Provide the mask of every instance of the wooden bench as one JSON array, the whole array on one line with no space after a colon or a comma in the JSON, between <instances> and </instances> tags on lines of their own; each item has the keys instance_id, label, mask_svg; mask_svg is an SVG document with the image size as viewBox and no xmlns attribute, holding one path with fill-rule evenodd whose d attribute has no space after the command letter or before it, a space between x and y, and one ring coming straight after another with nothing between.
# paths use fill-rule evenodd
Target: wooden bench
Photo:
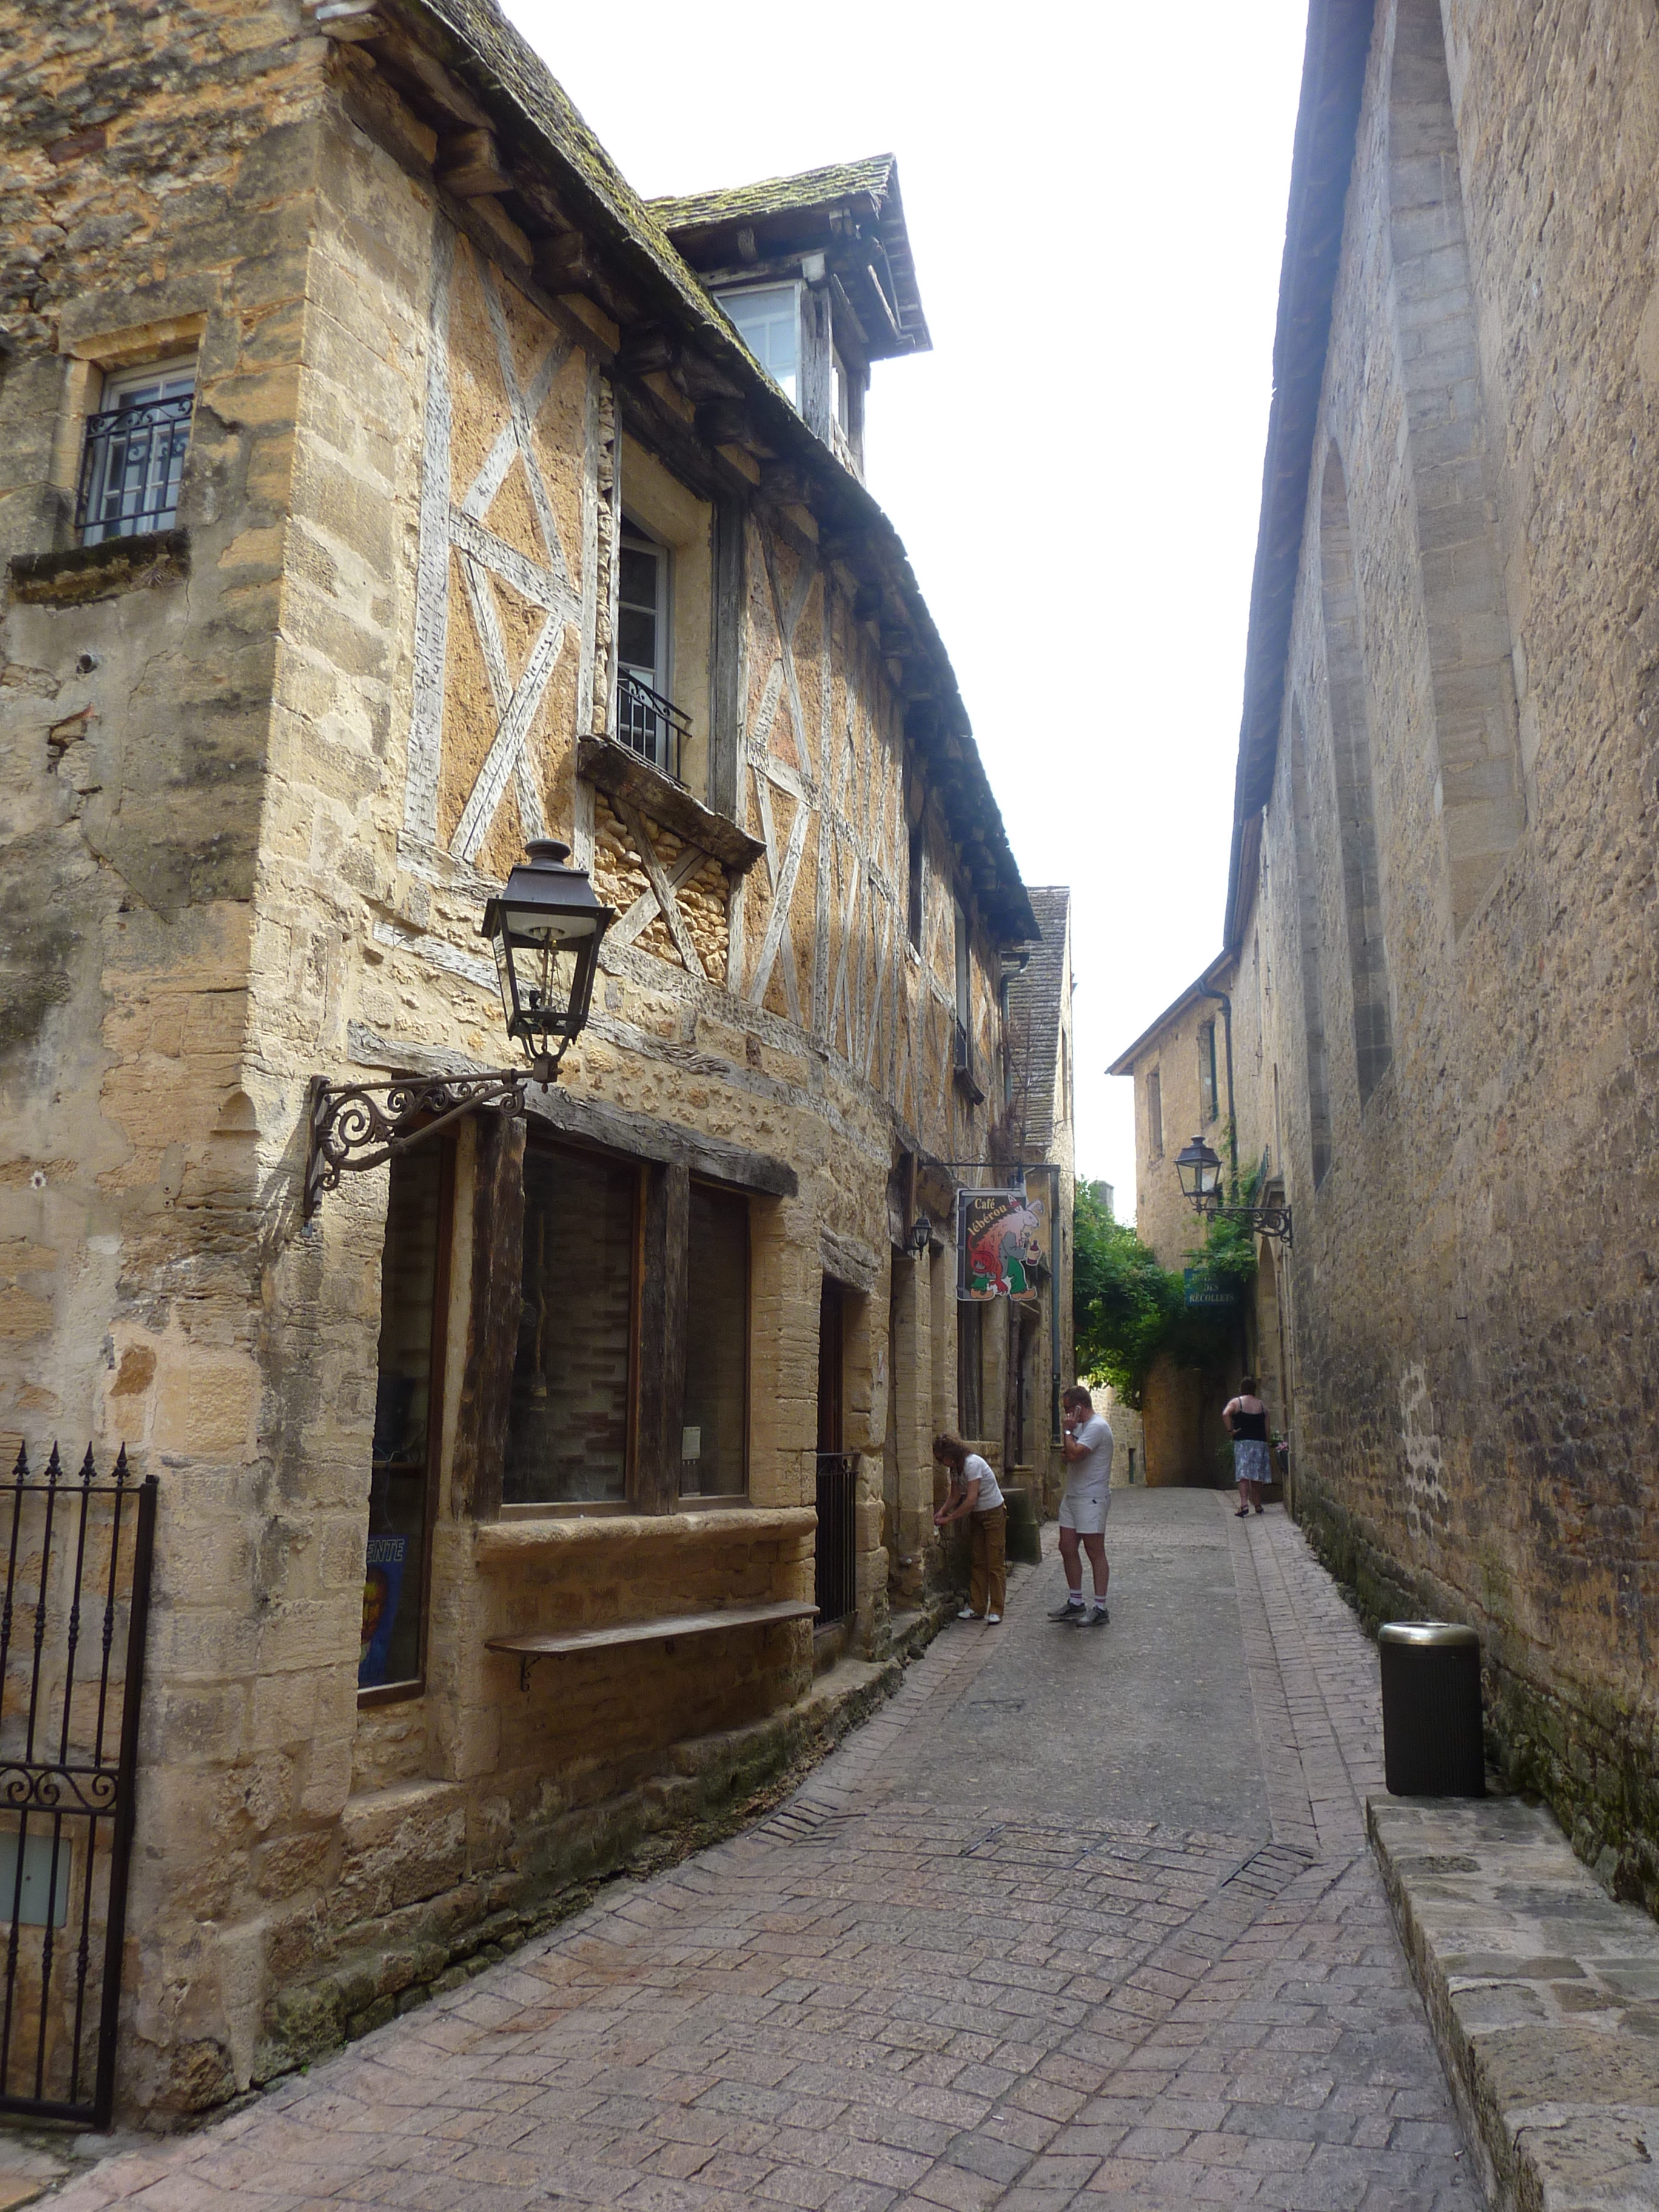
<instances>
[{"instance_id":1,"label":"wooden bench","mask_svg":"<svg viewBox=\"0 0 1659 2212\"><path fill-rule=\"evenodd\" d=\"M810 1601L781 1601L686 1614L623 1622L603 1627L562 1632L537 1632L487 1639L487 1650L519 1658L520 1690L528 1690L530 1667L538 1660L659 1641L670 1645L678 1638L708 1634L750 1625L769 1626L815 1617L818 1608Z\"/></svg>"}]
</instances>

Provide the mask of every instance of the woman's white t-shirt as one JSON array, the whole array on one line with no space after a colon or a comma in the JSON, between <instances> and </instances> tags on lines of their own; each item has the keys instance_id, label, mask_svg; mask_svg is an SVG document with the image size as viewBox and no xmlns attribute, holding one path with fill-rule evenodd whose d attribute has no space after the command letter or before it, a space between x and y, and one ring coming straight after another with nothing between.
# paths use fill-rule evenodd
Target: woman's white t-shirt
<instances>
[{"instance_id":1,"label":"woman's white t-shirt","mask_svg":"<svg viewBox=\"0 0 1659 2212\"><path fill-rule=\"evenodd\" d=\"M963 1469L963 1482L969 1485L977 1480L980 1488L974 1510L981 1513L993 1510L1004 1504L1005 1501L994 1469L981 1455L969 1453L966 1458Z\"/></svg>"}]
</instances>

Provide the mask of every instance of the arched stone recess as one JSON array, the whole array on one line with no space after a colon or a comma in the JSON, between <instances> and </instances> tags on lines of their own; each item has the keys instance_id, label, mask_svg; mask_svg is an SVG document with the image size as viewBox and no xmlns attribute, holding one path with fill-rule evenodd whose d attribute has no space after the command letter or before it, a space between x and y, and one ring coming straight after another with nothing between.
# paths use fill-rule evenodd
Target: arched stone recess
<instances>
[{"instance_id":1,"label":"arched stone recess","mask_svg":"<svg viewBox=\"0 0 1659 2212\"><path fill-rule=\"evenodd\" d=\"M1461 933L1488 891L1524 825L1510 635L1495 536L1496 476L1486 433L1474 295L1439 0L1398 0L1389 89L1388 179L1398 333L1438 747L1437 805L1442 819L1453 931Z\"/></svg>"},{"instance_id":2,"label":"arched stone recess","mask_svg":"<svg viewBox=\"0 0 1659 2212\"><path fill-rule=\"evenodd\" d=\"M1291 801L1294 831L1295 898L1304 1021L1307 1097L1315 1189L1322 1185L1332 1161L1328 1056L1320 945L1320 906L1314 833L1314 812L1301 702L1293 698L1291 706Z\"/></svg>"},{"instance_id":3,"label":"arched stone recess","mask_svg":"<svg viewBox=\"0 0 1659 2212\"><path fill-rule=\"evenodd\" d=\"M1320 538L1322 597L1352 1003L1357 1074L1361 1107L1368 1102L1392 1058L1389 975L1382 916L1371 751L1357 578L1346 483L1334 441L1328 443L1322 482Z\"/></svg>"}]
</instances>

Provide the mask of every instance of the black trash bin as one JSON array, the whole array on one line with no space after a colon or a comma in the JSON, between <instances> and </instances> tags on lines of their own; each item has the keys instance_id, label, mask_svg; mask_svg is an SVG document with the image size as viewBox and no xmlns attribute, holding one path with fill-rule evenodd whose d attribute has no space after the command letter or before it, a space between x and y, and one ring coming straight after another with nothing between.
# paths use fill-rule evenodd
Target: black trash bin
<instances>
[{"instance_id":1,"label":"black trash bin","mask_svg":"<svg viewBox=\"0 0 1659 2212\"><path fill-rule=\"evenodd\" d=\"M1389 1794L1404 1796L1480 1796L1486 1794L1479 1638L1474 1628L1442 1622L1395 1622L1384 1625L1379 1632L1386 1785Z\"/></svg>"}]
</instances>

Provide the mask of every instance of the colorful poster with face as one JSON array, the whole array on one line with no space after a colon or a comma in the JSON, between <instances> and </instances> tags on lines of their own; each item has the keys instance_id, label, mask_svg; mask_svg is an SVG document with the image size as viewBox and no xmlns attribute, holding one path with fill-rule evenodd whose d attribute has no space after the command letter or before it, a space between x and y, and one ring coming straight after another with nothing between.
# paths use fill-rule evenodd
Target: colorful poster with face
<instances>
[{"instance_id":1,"label":"colorful poster with face","mask_svg":"<svg viewBox=\"0 0 1659 2212\"><path fill-rule=\"evenodd\" d=\"M375 1686L386 1680L389 1650L397 1620L410 1540L405 1534L372 1534L368 1537L362 1613L359 1674L359 1688Z\"/></svg>"},{"instance_id":2,"label":"colorful poster with face","mask_svg":"<svg viewBox=\"0 0 1659 2212\"><path fill-rule=\"evenodd\" d=\"M1026 1299L1038 1296L1038 1273L1048 1269L1050 1257L1050 1225L1046 1204L1020 1190L962 1190L957 1194L957 1297L965 1301L982 1301L1001 1297Z\"/></svg>"}]
</instances>

